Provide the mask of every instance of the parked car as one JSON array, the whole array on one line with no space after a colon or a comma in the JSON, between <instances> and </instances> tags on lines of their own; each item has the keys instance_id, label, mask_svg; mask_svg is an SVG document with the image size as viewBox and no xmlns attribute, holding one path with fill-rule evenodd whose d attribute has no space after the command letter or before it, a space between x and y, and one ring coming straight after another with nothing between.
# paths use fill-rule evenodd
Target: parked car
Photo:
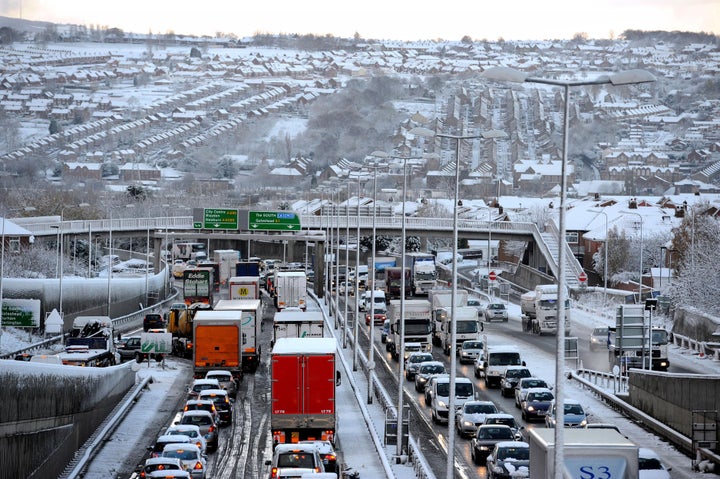
<instances>
[{"instance_id":1,"label":"parked car","mask_svg":"<svg viewBox=\"0 0 720 479\"><path fill-rule=\"evenodd\" d=\"M191 442L198 446L203 454L205 454L207 450L207 442L205 439L198 426L194 425L188 425L178 424L169 426L164 433L164 435L183 435L190 438Z\"/></svg>"},{"instance_id":2,"label":"parked car","mask_svg":"<svg viewBox=\"0 0 720 479\"><path fill-rule=\"evenodd\" d=\"M488 479L510 479L525 478L529 477L530 449L528 443L517 441L511 442L498 442L494 447L491 453L487 458L486 462Z\"/></svg>"},{"instance_id":3,"label":"parked car","mask_svg":"<svg viewBox=\"0 0 720 479\"><path fill-rule=\"evenodd\" d=\"M590 335L589 342L590 351L594 351L600 349L608 349L609 333L609 327L598 327L594 328Z\"/></svg>"},{"instance_id":4,"label":"parked car","mask_svg":"<svg viewBox=\"0 0 720 479\"><path fill-rule=\"evenodd\" d=\"M521 402L525 394L529 388L541 387L551 389L546 381L542 379L535 377L529 377L525 378L521 378L517 384L514 390L515 400L515 404L517 408L521 408Z\"/></svg>"},{"instance_id":5,"label":"parked car","mask_svg":"<svg viewBox=\"0 0 720 479\"><path fill-rule=\"evenodd\" d=\"M270 466L270 477L274 479L288 477L301 477L305 474L318 473L322 472L324 469L320 456L314 444L278 444L275 448L272 459L266 462L266 465Z\"/></svg>"},{"instance_id":6,"label":"parked car","mask_svg":"<svg viewBox=\"0 0 720 479\"><path fill-rule=\"evenodd\" d=\"M459 355L459 361L461 364L470 363L474 363L477 359L482 353L484 346L483 342L478 340L467 340L462 343L460 348Z\"/></svg>"},{"instance_id":7,"label":"parked car","mask_svg":"<svg viewBox=\"0 0 720 479\"><path fill-rule=\"evenodd\" d=\"M406 379L410 381L414 381L417 371L419 367L422 362L432 361L433 357L431 353L427 352L414 352L410 354L405 362L405 375Z\"/></svg>"},{"instance_id":8,"label":"parked car","mask_svg":"<svg viewBox=\"0 0 720 479\"><path fill-rule=\"evenodd\" d=\"M148 478L153 471L173 471L177 470L182 471L186 471L181 461L177 458L161 457L151 457L146 460L139 473L139 477L142 479Z\"/></svg>"},{"instance_id":9,"label":"parked car","mask_svg":"<svg viewBox=\"0 0 720 479\"><path fill-rule=\"evenodd\" d=\"M173 443L191 443L190 438L184 437L180 437L173 435L167 435L163 434L163 435L158 436L154 444L148 447L149 455L150 458L160 457L164 449L165 445Z\"/></svg>"},{"instance_id":10,"label":"parked car","mask_svg":"<svg viewBox=\"0 0 720 479\"><path fill-rule=\"evenodd\" d=\"M493 414L498 412L497 408L492 401L471 400L466 402L457 410L456 417L456 426L459 436L464 437L474 437L478 427L484 423L487 414Z\"/></svg>"},{"instance_id":11,"label":"parked car","mask_svg":"<svg viewBox=\"0 0 720 479\"><path fill-rule=\"evenodd\" d=\"M427 362L420 363L415 374L415 390L419 392L424 391L429 380L433 376L446 373L446 369L442 362L438 361L425 361Z\"/></svg>"},{"instance_id":12,"label":"parked car","mask_svg":"<svg viewBox=\"0 0 720 479\"><path fill-rule=\"evenodd\" d=\"M532 375L528 368L523 366L508 366L500 382L500 389L502 397L508 397L512 395L516 386L521 378L525 378L532 377Z\"/></svg>"},{"instance_id":13,"label":"parked car","mask_svg":"<svg viewBox=\"0 0 720 479\"><path fill-rule=\"evenodd\" d=\"M208 389L221 389L220 382L216 379L195 379L188 389L188 399L196 399L201 391Z\"/></svg>"},{"instance_id":14,"label":"parked car","mask_svg":"<svg viewBox=\"0 0 720 479\"><path fill-rule=\"evenodd\" d=\"M218 381L220 388L226 390L231 398L236 399L237 395L237 384L230 371L224 370L211 370L206 373L205 379L214 379Z\"/></svg>"},{"instance_id":15,"label":"parked car","mask_svg":"<svg viewBox=\"0 0 720 479\"><path fill-rule=\"evenodd\" d=\"M553 393L547 388L529 388L521 404L522 418L529 423L532 419L537 419L544 420L551 403L554 399Z\"/></svg>"},{"instance_id":16,"label":"parked car","mask_svg":"<svg viewBox=\"0 0 720 479\"><path fill-rule=\"evenodd\" d=\"M639 479L670 479L671 477L669 473L672 469L665 466L658 455L652 449L640 447L638 451L639 467Z\"/></svg>"},{"instance_id":17,"label":"parked car","mask_svg":"<svg viewBox=\"0 0 720 479\"><path fill-rule=\"evenodd\" d=\"M189 424L198 426L200 430L207 442L208 449L214 451L218 449L219 441L218 426L213 416L210 412L206 411L194 410L196 411L188 411L183 413L181 418L178 424Z\"/></svg>"},{"instance_id":18,"label":"parked car","mask_svg":"<svg viewBox=\"0 0 720 479\"><path fill-rule=\"evenodd\" d=\"M200 392L199 397L200 400L212 401L219 415L220 422L227 424L232 423L232 404L227 391L222 389L207 389Z\"/></svg>"},{"instance_id":19,"label":"parked car","mask_svg":"<svg viewBox=\"0 0 720 479\"><path fill-rule=\"evenodd\" d=\"M205 479L207 470L206 458L195 444L181 443L166 444L161 457L179 458L193 479Z\"/></svg>"},{"instance_id":20,"label":"parked car","mask_svg":"<svg viewBox=\"0 0 720 479\"><path fill-rule=\"evenodd\" d=\"M571 399L564 399L564 412L563 416L564 420L564 426L572 428L584 427L587 423L587 415L582 405L577 400ZM547 427L554 428L557 421L556 416L558 412L556 407L557 405L555 400L553 400L548 410L545 420Z\"/></svg>"},{"instance_id":21,"label":"parked car","mask_svg":"<svg viewBox=\"0 0 720 479\"><path fill-rule=\"evenodd\" d=\"M475 436L471 441L471 457L474 463L479 465L484 462L493 449L496 443L503 441L512 441L514 438L514 432L509 426L505 425L495 424L489 425L485 424L478 427Z\"/></svg>"},{"instance_id":22,"label":"parked car","mask_svg":"<svg viewBox=\"0 0 720 479\"><path fill-rule=\"evenodd\" d=\"M323 464L324 472L331 473L340 474L340 469L337 460L337 455L331 442L326 440L305 440L303 441L299 441L299 444L310 444L315 446L319 454Z\"/></svg>"},{"instance_id":23,"label":"parked car","mask_svg":"<svg viewBox=\"0 0 720 479\"><path fill-rule=\"evenodd\" d=\"M508 311L504 303L500 302L490 302L485 309L484 314L485 321L490 322L494 320L500 320L506 322L508 321Z\"/></svg>"}]
</instances>

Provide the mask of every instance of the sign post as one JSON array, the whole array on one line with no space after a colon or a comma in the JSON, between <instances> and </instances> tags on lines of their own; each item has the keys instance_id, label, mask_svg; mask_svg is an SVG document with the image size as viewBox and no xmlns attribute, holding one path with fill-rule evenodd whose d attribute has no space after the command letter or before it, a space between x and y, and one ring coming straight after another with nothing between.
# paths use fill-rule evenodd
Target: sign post
<instances>
[{"instance_id":1,"label":"sign post","mask_svg":"<svg viewBox=\"0 0 720 479\"><path fill-rule=\"evenodd\" d=\"M490 271L488 277L489 280L491 281L495 281L497 280L497 276L495 272L494 271Z\"/></svg>"}]
</instances>

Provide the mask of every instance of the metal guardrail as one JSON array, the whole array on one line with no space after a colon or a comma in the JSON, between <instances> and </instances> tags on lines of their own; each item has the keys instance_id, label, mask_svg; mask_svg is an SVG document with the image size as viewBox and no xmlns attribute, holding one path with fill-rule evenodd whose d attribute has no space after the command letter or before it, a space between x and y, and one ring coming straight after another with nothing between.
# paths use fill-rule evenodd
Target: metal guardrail
<instances>
[{"instance_id":1,"label":"metal guardrail","mask_svg":"<svg viewBox=\"0 0 720 479\"><path fill-rule=\"evenodd\" d=\"M135 404L138 397L149 383L154 382L152 376L147 376L139 383L131 389L104 422L76 453L74 458L59 477L59 479L73 479L82 477L85 470L100 449L104 446L107 439L122 421Z\"/></svg>"},{"instance_id":2,"label":"metal guardrail","mask_svg":"<svg viewBox=\"0 0 720 479\"><path fill-rule=\"evenodd\" d=\"M697 352L700 357L706 357L711 358L714 360L720 361L720 342L713 342L699 341L683 335L672 333L672 343L682 348Z\"/></svg>"}]
</instances>

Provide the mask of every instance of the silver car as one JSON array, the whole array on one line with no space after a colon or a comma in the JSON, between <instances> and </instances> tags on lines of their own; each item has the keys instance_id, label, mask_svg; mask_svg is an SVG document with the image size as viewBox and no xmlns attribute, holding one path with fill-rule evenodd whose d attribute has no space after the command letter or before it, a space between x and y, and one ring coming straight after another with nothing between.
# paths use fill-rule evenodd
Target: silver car
<instances>
[{"instance_id":1,"label":"silver car","mask_svg":"<svg viewBox=\"0 0 720 479\"><path fill-rule=\"evenodd\" d=\"M459 436L464 437L474 437L478 427L484 423L487 414L493 414L498 412L497 408L492 401L471 400L464 403L462 407L457 410L456 417L456 426Z\"/></svg>"},{"instance_id":2,"label":"silver car","mask_svg":"<svg viewBox=\"0 0 720 479\"><path fill-rule=\"evenodd\" d=\"M484 346L483 341L471 340L467 340L462 343L459 353L459 362L462 364L469 363L473 363L479 357L483 350Z\"/></svg>"},{"instance_id":3,"label":"silver car","mask_svg":"<svg viewBox=\"0 0 720 479\"><path fill-rule=\"evenodd\" d=\"M237 395L237 384L235 380L230 371L224 370L211 370L206 373L205 379L216 379L221 387L219 388L226 390L231 398L236 399Z\"/></svg>"},{"instance_id":4,"label":"silver car","mask_svg":"<svg viewBox=\"0 0 720 479\"><path fill-rule=\"evenodd\" d=\"M191 410L183 413L179 424L190 424L198 426L200 430L207 442L207 448L210 450L217 450L219 444L218 425L210 412L202 410Z\"/></svg>"},{"instance_id":5,"label":"silver car","mask_svg":"<svg viewBox=\"0 0 720 479\"><path fill-rule=\"evenodd\" d=\"M437 375L446 373L445 367L442 362L436 361L427 361L420 364L415 376L415 390L419 392L424 391L430 377Z\"/></svg>"},{"instance_id":6,"label":"silver car","mask_svg":"<svg viewBox=\"0 0 720 479\"><path fill-rule=\"evenodd\" d=\"M407 360L405 362L405 373L406 379L410 381L414 381L416 373L421 363L434 360L432 354L428 352L414 352L409 355Z\"/></svg>"}]
</instances>

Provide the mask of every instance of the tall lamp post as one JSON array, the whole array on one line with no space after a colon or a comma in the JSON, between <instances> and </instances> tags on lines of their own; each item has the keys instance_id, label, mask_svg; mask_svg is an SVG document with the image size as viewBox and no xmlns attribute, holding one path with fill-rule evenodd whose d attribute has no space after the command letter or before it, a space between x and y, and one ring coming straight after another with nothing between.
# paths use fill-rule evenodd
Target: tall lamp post
<instances>
[{"instance_id":1,"label":"tall lamp post","mask_svg":"<svg viewBox=\"0 0 720 479\"><path fill-rule=\"evenodd\" d=\"M403 394L404 388L404 376L405 330L404 326L406 293L405 295L406 281L405 277L406 259L406 243L407 239L406 232L407 162L408 158L399 158L403 160L403 178L401 240L401 269L400 294L400 320L397 326L398 332L400 338L397 353L399 359L398 386L397 423L397 430L396 453L399 458L403 453L403 409L404 398ZM381 157L390 157L392 156L380 151L377 151L372 154Z\"/></svg>"},{"instance_id":2,"label":"tall lamp post","mask_svg":"<svg viewBox=\"0 0 720 479\"><path fill-rule=\"evenodd\" d=\"M5 225L6 219L4 216L0 218L2 221L2 231L0 235L0 338L2 338L3 316L2 317L3 294L4 263L5 243Z\"/></svg>"},{"instance_id":3,"label":"tall lamp post","mask_svg":"<svg viewBox=\"0 0 720 479\"><path fill-rule=\"evenodd\" d=\"M456 318L457 298L457 281L458 227L459 180L460 168L460 149L462 140L502 138L507 137L505 132L497 130L491 130L475 135L453 135L436 133L431 130L419 127L413 129L409 132L421 136L444 138L455 140L456 145L455 166L455 176L453 212L452 282L451 305L451 317ZM448 446L446 470L446 478L454 477L455 423L455 397L454 393L456 381L456 348L457 334L456 323L453 319L451 323L450 378L450 391L448 409Z\"/></svg>"},{"instance_id":4,"label":"tall lamp post","mask_svg":"<svg viewBox=\"0 0 720 479\"><path fill-rule=\"evenodd\" d=\"M355 296L354 307L353 342L353 371L357 371L358 353L359 316L359 269L360 247L360 205L361 183L362 176L358 173L357 180L357 188L358 196L357 200L356 245L355 272L355 278L356 276L354 295Z\"/></svg>"},{"instance_id":5,"label":"tall lamp post","mask_svg":"<svg viewBox=\"0 0 720 479\"><path fill-rule=\"evenodd\" d=\"M377 200L377 170L380 166L374 163L373 167L373 204L372 227L372 252L371 267L369 272L369 276L371 291L370 300L370 333L368 357L368 390L367 403L372 405L373 399L373 385L372 378L375 366L374 361L374 336L375 290L376 248L376 222Z\"/></svg>"},{"instance_id":6,"label":"tall lamp post","mask_svg":"<svg viewBox=\"0 0 720 479\"><path fill-rule=\"evenodd\" d=\"M569 99L570 87L609 84L617 86L622 85L637 84L655 81L655 77L647 71L639 70L634 70L601 76L593 80L566 80L531 77L525 73L506 67L493 67L484 71L481 76L487 79L500 81L537 83L563 87L564 93L564 112L562 140L561 189L559 219L558 260L558 325L556 339L557 348L556 371L556 389L555 393L557 410L564 411L564 387L562 379L565 361L565 327L566 315L564 306L566 301L565 278L565 244L566 227L565 222L567 187L567 178L566 173L568 157L569 109ZM564 417L560 413L557 417L557 421L554 431L555 446L554 451L554 463L555 479L563 479L564 451Z\"/></svg>"}]
</instances>

